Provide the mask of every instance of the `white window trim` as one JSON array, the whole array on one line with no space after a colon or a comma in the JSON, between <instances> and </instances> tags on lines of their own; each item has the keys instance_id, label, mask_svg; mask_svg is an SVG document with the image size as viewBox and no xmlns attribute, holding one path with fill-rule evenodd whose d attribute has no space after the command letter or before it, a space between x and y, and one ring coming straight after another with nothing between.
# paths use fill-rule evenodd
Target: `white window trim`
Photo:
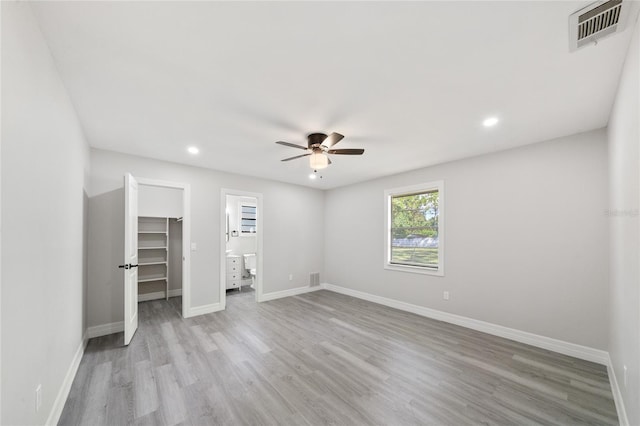
<instances>
[{"instance_id":1,"label":"white window trim","mask_svg":"<svg viewBox=\"0 0 640 426\"><path fill-rule=\"evenodd\" d=\"M384 239L385 244L384 253L384 269L405 272L437 276L444 276L445 225L445 212L444 181L440 180L420 184L390 189L384 191L385 214ZM391 252L390 248L391 214L391 198L394 196L437 190L439 195L438 220L438 269L419 266L392 264L390 261Z\"/></svg>"}]
</instances>

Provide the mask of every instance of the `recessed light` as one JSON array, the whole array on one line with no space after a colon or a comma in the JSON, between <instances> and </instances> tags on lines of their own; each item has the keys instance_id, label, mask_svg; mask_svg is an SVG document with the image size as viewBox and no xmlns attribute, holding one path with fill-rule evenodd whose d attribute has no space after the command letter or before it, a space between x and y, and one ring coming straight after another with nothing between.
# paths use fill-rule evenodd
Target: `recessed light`
<instances>
[{"instance_id":1,"label":"recessed light","mask_svg":"<svg viewBox=\"0 0 640 426\"><path fill-rule=\"evenodd\" d=\"M309 175L309 178L312 179L316 179L316 177L317 177L315 173L313 173Z\"/></svg>"},{"instance_id":2,"label":"recessed light","mask_svg":"<svg viewBox=\"0 0 640 426\"><path fill-rule=\"evenodd\" d=\"M196 147L194 146L190 146L192 147L188 147L187 151L191 154L193 154L194 155L199 153L199 149Z\"/></svg>"},{"instance_id":3,"label":"recessed light","mask_svg":"<svg viewBox=\"0 0 640 426\"><path fill-rule=\"evenodd\" d=\"M485 119L482 124L486 127L491 127L495 125L499 122L499 119L496 117L490 117L486 119Z\"/></svg>"}]
</instances>

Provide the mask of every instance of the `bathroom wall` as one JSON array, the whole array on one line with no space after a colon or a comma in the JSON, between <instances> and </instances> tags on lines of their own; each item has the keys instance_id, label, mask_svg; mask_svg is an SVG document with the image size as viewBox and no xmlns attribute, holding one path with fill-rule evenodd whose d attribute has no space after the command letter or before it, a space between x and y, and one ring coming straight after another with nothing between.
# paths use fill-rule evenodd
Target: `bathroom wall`
<instances>
[{"instance_id":1,"label":"bathroom wall","mask_svg":"<svg viewBox=\"0 0 640 426\"><path fill-rule=\"evenodd\" d=\"M246 202L252 204L257 204L256 198L235 196L227 196L227 201L226 208L229 215L229 240L227 243L227 250L231 250L230 254L240 255L248 253L255 253L257 248L257 239L256 235L240 235L240 202ZM237 231L238 235L237 237L232 236L232 231Z\"/></svg>"}]
</instances>

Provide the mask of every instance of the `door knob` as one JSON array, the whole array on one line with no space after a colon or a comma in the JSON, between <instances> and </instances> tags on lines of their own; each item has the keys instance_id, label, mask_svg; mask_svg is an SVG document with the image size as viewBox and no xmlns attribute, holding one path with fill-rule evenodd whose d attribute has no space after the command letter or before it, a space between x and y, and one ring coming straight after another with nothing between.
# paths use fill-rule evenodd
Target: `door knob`
<instances>
[{"instance_id":1,"label":"door knob","mask_svg":"<svg viewBox=\"0 0 640 426\"><path fill-rule=\"evenodd\" d=\"M123 264L125 265L120 265L118 266L119 268L130 269L140 266L138 264L132 265L134 264Z\"/></svg>"}]
</instances>

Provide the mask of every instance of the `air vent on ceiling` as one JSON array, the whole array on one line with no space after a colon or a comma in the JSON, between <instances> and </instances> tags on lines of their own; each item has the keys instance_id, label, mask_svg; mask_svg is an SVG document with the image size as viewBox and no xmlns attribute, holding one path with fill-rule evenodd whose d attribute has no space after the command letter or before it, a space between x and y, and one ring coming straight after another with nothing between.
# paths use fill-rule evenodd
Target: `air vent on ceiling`
<instances>
[{"instance_id":1,"label":"air vent on ceiling","mask_svg":"<svg viewBox=\"0 0 640 426\"><path fill-rule=\"evenodd\" d=\"M569 17L570 43L570 51L573 51L586 45L595 43L604 37L623 30L625 24L630 2L621 0L610 0L606 1L598 1L576 12Z\"/></svg>"}]
</instances>

